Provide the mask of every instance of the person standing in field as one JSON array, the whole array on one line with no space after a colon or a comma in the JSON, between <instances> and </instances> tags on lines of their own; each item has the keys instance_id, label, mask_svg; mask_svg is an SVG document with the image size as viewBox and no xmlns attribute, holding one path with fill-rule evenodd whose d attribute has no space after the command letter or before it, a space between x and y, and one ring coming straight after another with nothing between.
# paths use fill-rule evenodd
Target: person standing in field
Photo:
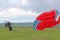
<instances>
[{"instance_id":1,"label":"person standing in field","mask_svg":"<svg viewBox=\"0 0 60 40\"><path fill-rule=\"evenodd\" d=\"M12 31L11 23L8 21L9 22L5 23L5 27L8 27L10 32L11 31Z\"/></svg>"}]
</instances>

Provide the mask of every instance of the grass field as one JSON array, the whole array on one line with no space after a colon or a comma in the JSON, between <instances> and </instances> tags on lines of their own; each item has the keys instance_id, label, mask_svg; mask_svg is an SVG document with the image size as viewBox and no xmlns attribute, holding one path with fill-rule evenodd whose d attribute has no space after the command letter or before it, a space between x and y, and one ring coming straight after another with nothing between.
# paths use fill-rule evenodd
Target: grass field
<instances>
[{"instance_id":1,"label":"grass field","mask_svg":"<svg viewBox=\"0 0 60 40\"><path fill-rule=\"evenodd\" d=\"M60 40L60 28L56 28L46 29L42 31L36 31L31 28L13 28L13 31L8 31L8 29L6 28L0 28L0 40Z\"/></svg>"}]
</instances>

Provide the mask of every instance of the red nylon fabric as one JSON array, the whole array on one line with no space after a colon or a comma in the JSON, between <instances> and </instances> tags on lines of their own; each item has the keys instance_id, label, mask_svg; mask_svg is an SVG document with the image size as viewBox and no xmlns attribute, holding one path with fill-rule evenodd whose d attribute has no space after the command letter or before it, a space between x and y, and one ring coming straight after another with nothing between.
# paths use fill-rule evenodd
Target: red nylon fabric
<instances>
[{"instance_id":1,"label":"red nylon fabric","mask_svg":"<svg viewBox=\"0 0 60 40\"><path fill-rule=\"evenodd\" d=\"M48 11L43 13L36 18L36 20L40 21L37 26L36 29L37 30L42 30L46 28L50 28L53 27L60 22L60 16L58 21L55 21L56 11L57 10L50 10L52 11Z\"/></svg>"}]
</instances>

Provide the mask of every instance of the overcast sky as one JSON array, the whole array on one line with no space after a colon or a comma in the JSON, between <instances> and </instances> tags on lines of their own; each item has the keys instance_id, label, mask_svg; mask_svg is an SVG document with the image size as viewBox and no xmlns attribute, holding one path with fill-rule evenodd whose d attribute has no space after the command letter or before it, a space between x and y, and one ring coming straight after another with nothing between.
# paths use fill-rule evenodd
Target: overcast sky
<instances>
[{"instance_id":1,"label":"overcast sky","mask_svg":"<svg viewBox=\"0 0 60 40\"><path fill-rule=\"evenodd\" d=\"M49 10L52 9L60 9L60 5L58 4L60 4L60 0L0 0L0 22L5 22L5 20L13 22L33 22L36 17L36 15L43 11Z\"/></svg>"}]
</instances>

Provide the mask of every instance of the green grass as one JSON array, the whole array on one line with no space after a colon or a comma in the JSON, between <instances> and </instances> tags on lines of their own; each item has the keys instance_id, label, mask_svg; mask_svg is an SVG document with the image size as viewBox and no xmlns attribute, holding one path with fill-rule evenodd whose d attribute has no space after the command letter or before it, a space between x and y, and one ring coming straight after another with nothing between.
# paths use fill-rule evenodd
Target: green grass
<instances>
[{"instance_id":1,"label":"green grass","mask_svg":"<svg viewBox=\"0 0 60 40\"><path fill-rule=\"evenodd\" d=\"M31 28L13 28L13 31L8 31L8 29L6 28L0 28L0 40L60 40L60 28L52 28L46 29L42 31L38 31L34 30Z\"/></svg>"}]
</instances>

